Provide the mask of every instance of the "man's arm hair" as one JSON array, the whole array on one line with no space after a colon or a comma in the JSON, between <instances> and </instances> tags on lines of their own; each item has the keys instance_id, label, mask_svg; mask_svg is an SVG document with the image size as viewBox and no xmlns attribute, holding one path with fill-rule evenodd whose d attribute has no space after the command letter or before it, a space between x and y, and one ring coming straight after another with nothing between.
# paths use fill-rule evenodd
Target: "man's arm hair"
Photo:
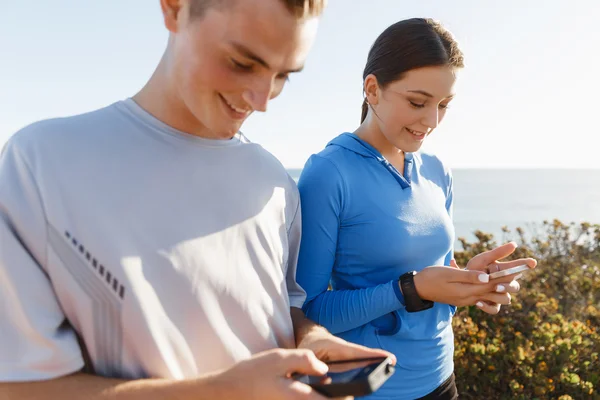
<instances>
[{"instance_id":1,"label":"man's arm hair","mask_svg":"<svg viewBox=\"0 0 600 400\"><path fill-rule=\"evenodd\" d=\"M43 381L10 383L0 381L0 400L78 400L82 399L91 400L152 400L156 399L183 400L192 399L196 400L226 398L227 394L224 387L219 387L209 375L191 380L143 379L139 380L124 380L100 377L81 373L78 373L55 379Z\"/></svg>"},{"instance_id":2,"label":"man's arm hair","mask_svg":"<svg viewBox=\"0 0 600 400\"><path fill-rule=\"evenodd\" d=\"M302 309L295 307L290 307L290 312L294 330L294 334L297 346L301 343L303 338L307 335L312 332L319 331L323 333L329 333L327 329L306 317Z\"/></svg>"}]
</instances>

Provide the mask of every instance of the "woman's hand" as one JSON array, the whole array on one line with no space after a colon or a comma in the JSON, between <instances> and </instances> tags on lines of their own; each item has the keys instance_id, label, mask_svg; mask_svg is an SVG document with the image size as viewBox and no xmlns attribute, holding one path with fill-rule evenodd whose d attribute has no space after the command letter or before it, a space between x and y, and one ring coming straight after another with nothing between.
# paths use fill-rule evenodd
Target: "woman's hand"
<instances>
[{"instance_id":1,"label":"woman's hand","mask_svg":"<svg viewBox=\"0 0 600 400\"><path fill-rule=\"evenodd\" d=\"M514 267L520 265L526 265L532 269L536 267L537 261L531 258L525 258L504 262L497 261L506 257L513 253L517 249L517 244L513 242L509 242L492 250L479 254L471 259L467 264L466 269L473 270L486 271L491 274L492 273ZM491 281L496 284L496 292L517 293L520 289L520 285L517 279L522 275L518 273L495 279ZM483 299L475 304L484 311L491 314L497 314L500 310L501 304L494 303Z\"/></svg>"},{"instance_id":2,"label":"woman's hand","mask_svg":"<svg viewBox=\"0 0 600 400\"><path fill-rule=\"evenodd\" d=\"M517 244L512 241L494 249L479 254L473 257L467 264L466 269L469 270L482 271L487 273L491 273L510 268L524 264L532 269L536 267L537 261L531 258L525 258L504 262L497 261L510 255L517 249ZM493 280L496 282L509 282L514 279L515 275L509 275L509 276Z\"/></svg>"},{"instance_id":3,"label":"woman's hand","mask_svg":"<svg viewBox=\"0 0 600 400\"><path fill-rule=\"evenodd\" d=\"M422 299L459 306L473 305L482 299L499 304L510 304L510 297L509 293L497 293L495 288L496 284L489 282L489 275L486 273L455 268L444 266L432 266L424 269L415 275L414 281L417 292Z\"/></svg>"},{"instance_id":4,"label":"woman's hand","mask_svg":"<svg viewBox=\"0 0 600 400\"><path fill-rule=\"evenodd\" d=\"M518 265L525 264L534 269L537 262L530 258L504 262L497 261L515 252L516 244L511 242L473 257L468 263L466 269L460 269L454 261L450 267L442 266L434 266L425 268L415 276L415 287L420 297L427 300L459 306L476 305L485 312L492 314L498 314L501 304L510 304L511 299L510 294L518 291L520 287L513 274L490 281L488 273L506 269Z\"/></svg>"}]
</instances>

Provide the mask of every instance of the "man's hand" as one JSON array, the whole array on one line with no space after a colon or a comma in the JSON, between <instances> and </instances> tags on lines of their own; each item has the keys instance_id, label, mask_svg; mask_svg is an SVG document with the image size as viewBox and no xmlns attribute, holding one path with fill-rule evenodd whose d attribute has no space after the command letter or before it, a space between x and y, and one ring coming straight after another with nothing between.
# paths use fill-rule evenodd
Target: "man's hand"
<instances>
[{"instance_id":1,"label":"man's hand","mask_svg":"<svg viewBox=\"0 0 600 400\"><path fill-rule=\"evenodd\" d=\"M347 360L359 358L384 357L390 357L395 364L396 359L394 355L384 350L374 349L348 342L331 334L324 329L321 331L313 331L309 334L305 336L298 346L299 349L308 349L314 352L314 353L319 360L326 361Z\"/></svg>"},{"instance_id":2,"label":"man's hand","mask_svg":"<svg viewBox=\"0 0 600 400\"><path fill-rule=\"evenodd\" d=\"M308 350L292 350L276 349L257 354L226 369L187 380L176 380L155 378L126 381L79 373L60 378L35 382L7 383L0 382L0 399L45 400L63 399L110 400L118 399L145 400L171 399L184 400L243 399L256 400L277 400L284 399L307 400L326 400L326 398L314 391L311 387L291 378L293 373L321 376L327 372L328 366L317 359L313 352Z\"/></svg>"},{"instance_id":3,"label":"man's hand","mask_svg":"<svg viewBox=\"0 0 600 400\"><path fill-rule=\"evenodd\" d=\"M393 354L381 349L374 349L348 342L333 335L323 327L317 324L306 317L301 309L292 307L291 313L295 331L296 339L298 349L307 349L312 351L320 361L329 361L346 360L359 358L382 357L390 357L395 364L396 358Z\"/></svg>"},{"instance_id":4,"label":"man's hand","mask_svg":"<svg viewBox=\"0 0 600 400\"><path fill-rule=\"evenodd\" d=\"M260 353L247 360L238 363L230 369L218 374L213 377L213 383L217 388L216 393L227 393L224 398L256 400L277 400L281 399L324 400L325 398L316 392L309 386L291 378L292 373L320 376L326 374L328 366L318 359L311 350L292 350L276 349Z\"/></svg>"}]
</instances>

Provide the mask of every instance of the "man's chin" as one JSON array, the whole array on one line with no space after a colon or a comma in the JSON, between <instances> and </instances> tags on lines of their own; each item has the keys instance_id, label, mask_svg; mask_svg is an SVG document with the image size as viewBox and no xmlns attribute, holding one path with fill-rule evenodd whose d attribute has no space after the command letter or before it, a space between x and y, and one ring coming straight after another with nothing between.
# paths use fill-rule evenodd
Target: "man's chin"
<instances>
[{"instance_id":1,"label":"man's chin","mask_svg":"<svg viewBox=\"0 0 600 400\"><path fill-rule=\"evenodd\" d=\"M225 140L232 139L239 131L241 127L241 124L237 124L234 126L232 126L224 129L214 130L214 135L215 139Z\"/></svg>"}]
</instances>

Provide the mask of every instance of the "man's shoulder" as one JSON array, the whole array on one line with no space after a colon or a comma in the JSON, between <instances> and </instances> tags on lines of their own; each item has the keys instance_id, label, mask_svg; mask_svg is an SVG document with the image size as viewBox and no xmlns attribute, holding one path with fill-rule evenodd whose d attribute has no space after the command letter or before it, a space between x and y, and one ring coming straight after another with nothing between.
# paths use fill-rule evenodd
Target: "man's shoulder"
<instances>
[{"instance_id":1,"label":"man's shoulder","mask_svg":"<svg viewBox=\"0 0 600 400\"><path fill-rule=\"evenodd\" d=\"M28 125L19 130L9 139L8 144L17 148L26 153L33 151L50 151L54 148L66 146L71 137L81 136L88 132L92 131L96 128L114 112L116 103L103 108L72 116L52 118L38 121Z\"/></svg>"},{"instance_id":2,"label":"man's shoulder","mask_svg":"<svg viewBox=\"0 0 600 400\"><path fill-rule=\"evenodd\" d=\"M287 182L286 188L290 189L293 191L297 191L295 182L282 163L277 157L267 150L260 144L250 141L247 137L242 134L240 139L244 145L248 145L250 149L254 152L255 161L260 161L255 164L260 166L260 171L267 176Z\"/></svg>"}]
</instances>

